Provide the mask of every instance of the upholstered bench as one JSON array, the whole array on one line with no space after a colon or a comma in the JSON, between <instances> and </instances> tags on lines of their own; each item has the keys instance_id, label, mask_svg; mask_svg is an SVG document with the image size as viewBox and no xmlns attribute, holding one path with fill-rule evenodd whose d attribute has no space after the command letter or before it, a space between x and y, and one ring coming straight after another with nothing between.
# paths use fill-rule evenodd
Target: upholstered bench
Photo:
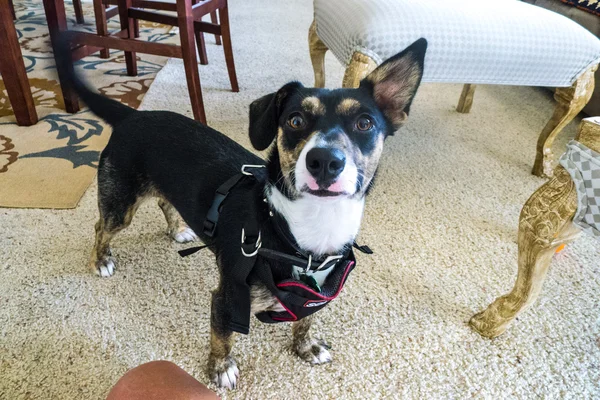
<instances>
[{"instance_id":1,"label":"upholstered bench","mask_svg":"<svg viewBox=\"0 0 600 400\"><path fill-rule=\"evenodd\" d=\"M315 77L315 86L323 87L325 83L324 55L330 49L337 59L347 66L343 82L343 87L356 87L365 76L384 60L399 52L420 37L426 38L429 44L422 82L466 83L456 109L462 113L470 110L476 84L516 85L557 87L555 98L558 103L552 117L543 130L538 141L533 173L539 176L552 174L552 160L551 145L557 133L578 114L588 101L594 89L594 73L600 60L600 40L575 22L551 11L515 0L482 1L478 0L314 0L314 21L309 30L309 45Z\"/></svg>"},{"instance_id":2,"label":"upholstered bench","mask_svg":"<svg viewBox=\"0 0 600 400\"><path fill-rule=\"evenodd\" d=\"M545 277L553 256L558 248L576 238L580 230L587 233L600 240L600 118L586 118L581 124L576 139L568 144L568 151L564 154L554 172L554 177L536 191L527 201L522 209L519 221L518 246L518 272L516 281L511 292L498 298L484 310L471 318L470 325L478 332L487 337L495 337L503 333L509 324L522 312L535 301L541 290Z\"/></svg>"}]
</instances>

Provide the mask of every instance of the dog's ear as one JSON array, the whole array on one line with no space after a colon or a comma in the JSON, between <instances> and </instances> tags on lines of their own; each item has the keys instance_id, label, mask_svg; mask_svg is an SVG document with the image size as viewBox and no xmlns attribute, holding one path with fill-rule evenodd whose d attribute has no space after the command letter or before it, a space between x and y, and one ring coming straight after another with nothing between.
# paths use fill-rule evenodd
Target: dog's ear
<instances>
[{"instance_id":1,"label":"dog's ear","mask_svg":"<svg viewBox=\"0 0 600 400\"><path fill-rule=\"evenodd\" d=\"M291 82L282 87L278 91L264 96L251 103L249 114L249 134L251 142L254 148L258 150L264 150L269 146L277 134L279 118L285 104L286 99L296 90L303 88L302 84L298 82Z\"/></svg>"},{"instance_id":2,"label":"dog's ear","mask_svg":"<svg viewBox=\"0 0 600 400\"><path fill-rule=\"evenodd\" d=\"M426 39L420 38L400 53L388 59L361 81L360 87L370 91L377 104L392 123L395 130L399 128L407 117L411 103L420 84L423 73L425 55L427 47Z\"/></svg>"}]
</instances>

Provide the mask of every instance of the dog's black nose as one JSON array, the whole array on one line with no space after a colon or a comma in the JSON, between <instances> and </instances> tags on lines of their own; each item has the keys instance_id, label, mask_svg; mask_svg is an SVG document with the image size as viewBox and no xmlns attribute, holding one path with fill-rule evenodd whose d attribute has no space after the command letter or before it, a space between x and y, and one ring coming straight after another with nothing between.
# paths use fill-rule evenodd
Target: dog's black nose
<instances>
[{"instance_id":1,"label":"dog's black nose","mask_svg":"<svg viewBox=\"0 0 600 400\"><path fill-rule=\"evenodd\" d=\"M337 149L329 148L313 148L306 154L306 165L308 170L315 179L320 183L331 182L343 171L345 164L345 156L343 152Z\"/></svg>"}]
</instances>

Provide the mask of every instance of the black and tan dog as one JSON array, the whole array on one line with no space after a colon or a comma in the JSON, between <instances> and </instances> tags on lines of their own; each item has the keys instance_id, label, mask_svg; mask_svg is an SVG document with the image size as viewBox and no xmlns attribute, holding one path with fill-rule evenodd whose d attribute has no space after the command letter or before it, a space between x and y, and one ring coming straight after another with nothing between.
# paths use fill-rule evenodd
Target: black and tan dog
<instances>
[{"instance_id":1,"label":"black and tan dog","mask_svg":"<svg viewBox=\"0 0 600 400\"><path fill-rule=\"evenodd\" d=\"M266 162L219 132L178 114L159 111L138 111L95 93L79 80L72 69L66 44L60 61L69 74L63 79L74 87L93 112L113 126L113 133L100 158L98 173L98 198L100 218L96 226L96 240L91 259L93 272L105 277L113 275L116 266L108 244L115 235L129 225L140 203L150 196L158 197L171 234L176 241L183 242L195 239L197 233L215 253L220 272L220 285L213 295L211 321L211 345L209 373L219 386L234 388L239 373L231 353L234 331L245 331L231 322L240 314L282 313L292 317L268 320L293 320L293 348L301 358L316 364L332 360L325 345L311 338L309 331L311 317L299 319L280 299L254 270L240 278L240 235L246 221L253 220L258 227L260 236L256 245L291 256L270 258L254 254L256 265L267 269L275 283L298 278L298 267L293 260L308 258L307 266L327 257L347 258L360 226L366 196L373 182L386 137L393 134L405 120L421 79L427 42L421 38L399 54L387 60L364 79L359 88L333 90L306 88L295 81L251 103L249 133L252 144L258 150L264 150L274 142ZM220 210L217 235L212 239L204 233L204 222L217 189L227 180L238 173L244 164L266 165L265 179L247 179L234 186ZM334 266L311 275L313 292L320 299L317 288L328 285L328 276L336 274ZM348 269L332 283L339 291L348 273ZM307 301L304 307L321 307L325 302ZM285 237L275 219L289 235ZM244 292L246 282L249 288L246 298Z\"/></svg>"}]
</instances>

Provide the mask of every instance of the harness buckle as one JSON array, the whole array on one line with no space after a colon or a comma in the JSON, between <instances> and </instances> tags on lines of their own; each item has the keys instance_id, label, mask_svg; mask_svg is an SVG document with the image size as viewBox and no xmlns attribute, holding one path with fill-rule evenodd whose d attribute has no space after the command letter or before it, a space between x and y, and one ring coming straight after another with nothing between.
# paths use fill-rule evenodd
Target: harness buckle
<instances>
[{"instance_id":1,"label":"harness buckle","mask_svg":"<svg viewBox=\"0 0 600 400\"><path fill-rule=\"evenodd\" d=\"M267 166L263 165L259 165L245 164L241 166L241 173L248 176L253 176L253 174L252 173L247 171L246 169L249 168L264 168Z\"/></svg>"},{"instance_id":2,"label":"harness buckle","mask_svg":"<svg viewBox=\"0 0 600 400\"><path fill-rule=\"evenodd\" d=\"M256 242L252 243L246 243L246 237L244 228L242 228L241 243L241 251L244 256L250 258L255 256L258 254L258 250L261 248L262 244L261 234L260 229L258 235ZM251 247L246 251L245 247Z\"/></svg>"},{"instance_id":3,"label":"harness buckle","mask_svg":"<svg viewBox=\"0 0 600 400\"><path fill-rule=\"evenodd\" d=\"M315 270L315 272L325 270L334 265L341 259L343 258L343 255L336 255L334 256L328 256ZM331 265L328 264L332 263L331 264Z\"/></svg>"}]
</instances>

